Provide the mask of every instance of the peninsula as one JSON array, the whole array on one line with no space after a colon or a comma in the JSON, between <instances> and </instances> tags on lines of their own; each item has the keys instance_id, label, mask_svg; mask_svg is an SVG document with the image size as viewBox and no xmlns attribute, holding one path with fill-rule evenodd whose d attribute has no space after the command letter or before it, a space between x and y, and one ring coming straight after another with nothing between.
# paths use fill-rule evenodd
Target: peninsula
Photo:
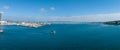
<instances>
[{"instance_id":1,"label":"peninsula","mask_svg":"<svg viewBox=\"0 0 120 50\"><path fill-rule=\"evenodd\" d=\"M104 24L111 25L120 25L120 20L115 20L117 21L112 21L104 22Z\"/></svg>"}]
</instances>

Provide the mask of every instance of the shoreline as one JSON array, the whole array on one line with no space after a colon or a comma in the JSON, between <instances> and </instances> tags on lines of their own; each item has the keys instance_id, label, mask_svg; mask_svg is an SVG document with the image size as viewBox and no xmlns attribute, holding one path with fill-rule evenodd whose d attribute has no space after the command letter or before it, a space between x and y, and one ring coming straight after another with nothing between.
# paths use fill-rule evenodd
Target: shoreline
<instances>
[{"instance_id":1,"label":"shoreline","mask_svg":"<svg viewBox=\"0 0 120 50\"><path fill-rule=\"evenodd\" d=\"M46 25L50 25L50 23L39 23L41 22L37 23L25 22L11 22L5 21L1 21L1 25L4 25L2 26L7 25L14 25L27 27L31 27L36 28L41 27Z\"/></svg>"}]
</instances>

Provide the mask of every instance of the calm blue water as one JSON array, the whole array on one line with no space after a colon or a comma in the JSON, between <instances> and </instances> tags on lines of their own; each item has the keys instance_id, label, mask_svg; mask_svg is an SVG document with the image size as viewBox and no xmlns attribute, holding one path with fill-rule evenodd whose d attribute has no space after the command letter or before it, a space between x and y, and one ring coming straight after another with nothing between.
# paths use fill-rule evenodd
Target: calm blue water
<instances>
[{"instance_id":1,"label":"calm blue water","mask_svg":"<svg viewBox=\"0 0 120 50\"><path fill-rule=\"evenodd\" d=\"M120 26L112 26L100 24L52 24L54 25L45 26L38 28L30 28L18 26L4 26L4 30L5 32L0 34L0 50L120 50ZM54 34L51 34L50 32L51 30L54 30L58 33Z\"/></svg>"}]
</instances>

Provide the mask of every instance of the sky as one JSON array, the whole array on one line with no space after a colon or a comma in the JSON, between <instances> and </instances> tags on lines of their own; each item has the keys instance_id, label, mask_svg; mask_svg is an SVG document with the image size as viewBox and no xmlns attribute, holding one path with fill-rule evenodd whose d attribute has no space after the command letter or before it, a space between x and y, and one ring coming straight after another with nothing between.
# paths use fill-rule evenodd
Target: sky
<instances>
[{"instance_id":1,"label":"sky","mask_svg":"<svg viewBox=\"0 0 120 50\"><path fill-rule=\"evenodd\" d=\"M0 0L0 11L3 15L3 20L20 21L18 20L23 21L37 21L35 20L44 21L70 21L85 22L91 22L104 21L115 20L119 20L120 18L120 5L119 7L120 3L120 0Z\"/></svg>"}]
</instances>

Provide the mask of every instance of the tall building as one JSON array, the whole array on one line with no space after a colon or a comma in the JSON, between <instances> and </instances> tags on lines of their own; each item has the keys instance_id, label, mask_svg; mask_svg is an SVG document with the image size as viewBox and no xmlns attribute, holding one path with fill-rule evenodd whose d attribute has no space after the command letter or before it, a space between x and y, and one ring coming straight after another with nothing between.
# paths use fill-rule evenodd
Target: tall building
<instances>
[{"instance_id":1,"label":"tall building","mask_svg":"<svg viewBox=\"0 0 120 50\"><path fill-rule=\"evenodd\" d=\"M1 20L2 20L2 13L0 13L0 32L3 32Z\"/></svg>"}]
</instances>

